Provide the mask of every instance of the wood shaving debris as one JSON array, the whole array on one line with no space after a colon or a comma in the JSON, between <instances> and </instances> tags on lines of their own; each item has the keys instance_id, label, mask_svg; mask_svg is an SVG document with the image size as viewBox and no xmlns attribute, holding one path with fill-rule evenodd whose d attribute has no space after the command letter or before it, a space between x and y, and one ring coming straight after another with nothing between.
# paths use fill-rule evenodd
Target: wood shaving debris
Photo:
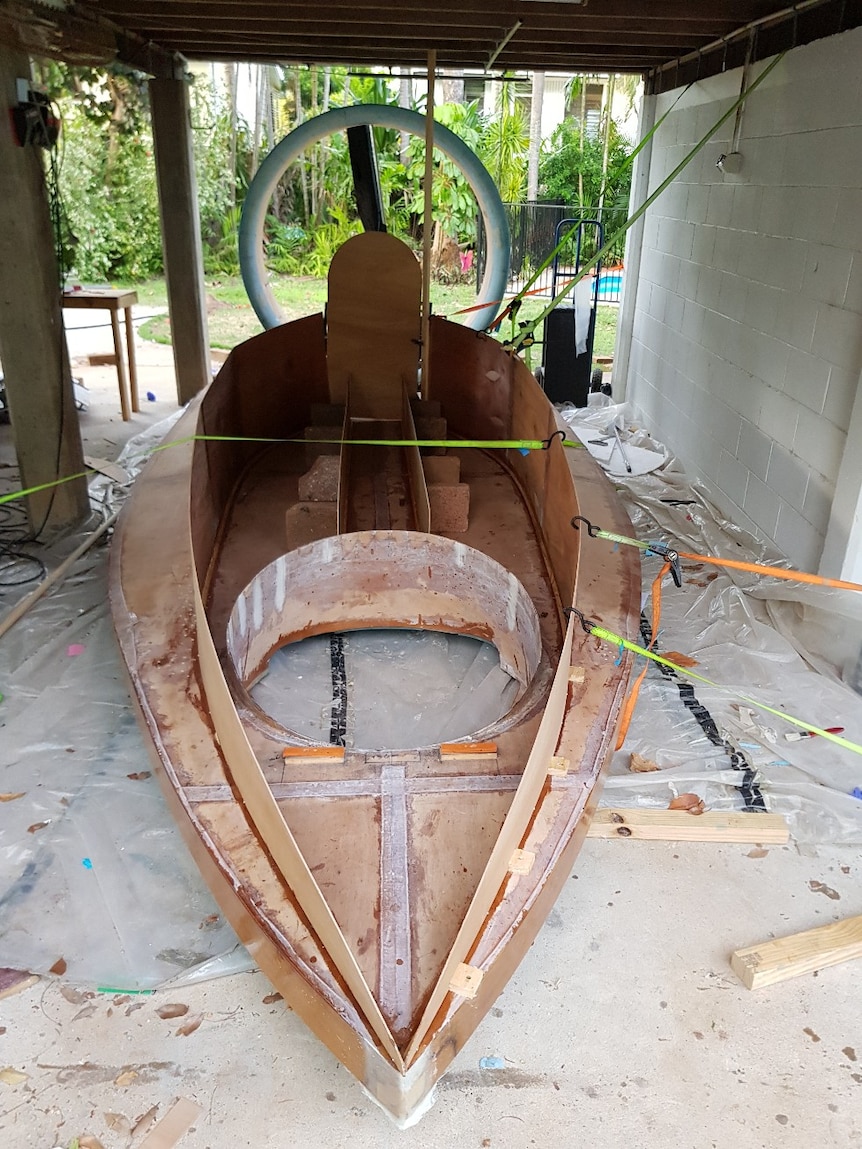
<instances>
[{"instance_id":1,"label":"wood shaving debris","mask_svg":"<svg viewBox=\"0 0 862 1149\"><path fill-rule=\"evenodd\" d=\"M50 821L43 821L32 824L27 828L27 832L32 834L43 828L44 828L50 825Z\"/></svg>"},{"instance_id":2,"label":"wood shaving debris","mask_svg":"<svg viewBox=\"0 0 862 1149\"><path fill-rule=\"evenodd\" d=\"M131 780L145 780L151 777L151 771L141 771L128 774L127 778Z\"/></svg>"},{"instance_id":3,"label":"wood shaving debris","mask_svg":"<svg viewBox=\"0 0 862 1149\"><path fill-rule=\"evenodd\" d=\"M262 999L262 1003L268 1005L283 1000L282 994L278 992L274 992L267 995Z\"/></svg>"},{"instance_id":4,"label":"wood shaving debris","mask_svg":"<svg viewBox=\"0 0 862 1149\"><path fill-rule=\"evenodd\" d=\"M93 1016L96 1011L96 1006L91 1003L82 1008L71 1020L75 1021Z\"/></svg>"},{"instance_id":5,"label":"wood shaving debris","mask_svg":"<svg viewBox=\"0 0 862 1149\"><path fill-rule=\"evenodd\" d=\"M94 1136L88 1134L84 1134L78 1138L79 1149L104 1149L101 1141Z\"/></svg>"},{"instance_id":6,"label":"wood shaving debris","mask_svg":"<svg viewBox=\"0 0 862 1149\"><path fill-rule=\"evenodd\" d=\"M183 1016L189 1011L189 1006L182 1003L167 1003L156 1010L158 1016L163 1019L170 1019Z\"/></svg>"},{"instance_id":7,"label":"wood shaving debris","mask_svg":"<svg viewBox=\"0 0 862 1149\"><path fill-rule=\"evenodd\" d=\"M767 856L769 852L767 849L760 847L755 847L747 853L746 857L755 858L761 858Z\"/></svg>"},{"instance_id":8,"label":"wood shaving debris","mask_svg":"<svg viewBox=\"0 0 862 1149\"><path fill-rule=\"evenodd\" d=\"M840 894L834 889L822 882L815 880L810 880L808 884L812 892L817 892L822 893L833 900L840 900Z\"/></svg>"},{"instance_id":9,"label":"wood shaving debris","mask_svg":"<svg viewBox=\"0 0 862 1149\"><path fill-rule=\"evenodd\" d=\"M197 1030L201 1024L203 1019L200 1015L191 1019L177 1029L175 1035L178 1036L188 1036Z\"/></svg>"},{"instance_id":10,"label":"wood shaving debris","mask_svg":"<svg viewBox=\"0 0 862 1149\"><path fill-rule=\"evenodd\" d=\"M683 810L694 815L704 814L705 806L702 800L696 794L690 793L686 793L673 798L669 804L667 809L676 810Z\"/></svg>"},{"instance_id":11,"label":"wood shaving debris","mask_svg":"<svg viewBox=\"0 0 862 1149\"><path fill-rule=\"evenodd\" d=\"M114 1081L114 1084L119 1087L124 1087L130 1085L139 1076L136 1070L127 1070L120 1073Z\"/></svg>"},{"instance_id":12,"label":"wood shaving debris","mask_svg":"<svg viewBox=\"0 0 862 1149\"><path fill-rule=\"evenodd\" d=\"M68 986L60 986L60 993L69 1004L79 1005L83 1004L88 998L88 994Z\"/></svg>"},{"instance_id":13,"label":"wood shaving debris","mask_svg":"<svg viewBox=\"0 0 862 1149\"><path fill-rule=\"evenodd\" d=\"M0 1070L0 1082L12 1086L20 1084L29 1079L29 1074L16 1070L11 1067L5 1067Z\"/></svg>"},{"instance_id":14,"label":"wood shaving debris","mask_svg":"<svg viewBox=\"0 0 862 1149\"><path fill-rule=\"evenodd\" d=\"M678 651L670 651L663 653L663 657L679 666L686 667L698 666L698 660Z\"/></svg>"},{"instance_id":15,"label":"wood shaving debris","mask_svg":"<svg viewBox=\"0 0 862 1149\"><path fill-rule=\"evenodd\" d=\"M660 767L653 761L637 753L632 752L630 760L629 770L636 773L649 772L655 772L660 770Z\"/></svg>"},{"instance_id":16,"label":"wood shaving debris","mask_svg":"<svg viewBox=\"0 0 862 1149\"><path fill-rule=\"evenodd\" d=\"M8 792L4 793L0 793L0 802L11 802L25 796L25 792L17 792L15 793Z\"/></svg>"},{"instance_id":17,"label":"wood shaving debris","mask_svg":"<svg viewBox=\"0 0 862 1149\"><path fill-rule=\"evenodd\" d=\"M131 1122L124 1114L112 1112L106 1112L103 1114L107 1127L112 1131L127 1136L131 1135L132 1129Z\"/></svg>"},{"instance_id":18,"label":"wood shaving debris","mask_svg":"<svg viewBox=\"0 0 862 1149\"><path fill-rule=\"evenodd\" d=\"M61 956L49 969L50 973L61 977L67 970L67 961Z\"/></svg>"}]
</instances>

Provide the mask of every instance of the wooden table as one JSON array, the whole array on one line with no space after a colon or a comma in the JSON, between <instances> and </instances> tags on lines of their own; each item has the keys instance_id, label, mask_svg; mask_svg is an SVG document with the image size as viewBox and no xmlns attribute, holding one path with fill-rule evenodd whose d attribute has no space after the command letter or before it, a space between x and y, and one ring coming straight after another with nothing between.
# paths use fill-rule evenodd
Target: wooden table
<instances>
[{"instance_id":1,"label":"wooden table","mask_svg":"<svg viewBox=\"0 0 862 1149\"><path fill-rule=\"evenodd\" d=\"M83 309L106 309L110 314L123 420L131 420L131 413L140 411L131 307L138 302L137 293L131 290L92 290L79 289L64 291L62 298L62 308ZM126 369L126 358L123 352L118 313L122 310L125 315L126 344L128 360L128 379Z\"/></svg>"}]
</instances>

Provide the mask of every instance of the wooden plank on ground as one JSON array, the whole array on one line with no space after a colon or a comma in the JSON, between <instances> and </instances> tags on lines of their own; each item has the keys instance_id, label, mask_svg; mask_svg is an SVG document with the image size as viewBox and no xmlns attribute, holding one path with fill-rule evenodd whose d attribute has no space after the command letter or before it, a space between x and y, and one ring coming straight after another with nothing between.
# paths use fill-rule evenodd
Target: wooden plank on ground
<instances>
[{"instance_id":1,"label":"wooden plank on ground","mask_svg":"<svg viewBox=\"0 0 862 1149\"><path fill-rule=\"evenodd\" d=\"M646 809L602 809L597 810L587 835L594 838L628 838L646 840L656 840L782 844L788 842L789 834L787 824L783 817L777 814L712 811L695 816L685 811Z\"/></svg>"},{"instance_id":2,"label":"wooden plank on ground","mask_svg":"<svg viewBox=\"0 0 862 1149\"><path fill-rule=\"evenodd\" d=\"M731 967L749 989L757 989L862 956L862 916L857 916L735 951L731 956Z\"/></svg>"}]
</instances>

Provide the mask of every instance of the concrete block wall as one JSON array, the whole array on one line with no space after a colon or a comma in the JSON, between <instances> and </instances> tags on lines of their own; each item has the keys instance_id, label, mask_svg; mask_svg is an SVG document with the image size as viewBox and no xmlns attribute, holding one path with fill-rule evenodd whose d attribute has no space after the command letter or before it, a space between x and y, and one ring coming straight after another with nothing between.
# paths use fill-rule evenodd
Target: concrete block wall
<instances>
[{"instance_id":1,"label":"concrete block wall","mask_svg":"<svg viewBox=\"0 0 862 1149\"><path fill-rule=\"evenodd\" d=\"M725 175L715 165L720 155L732 150L733 116L646 214L626 392L644 426L670 447L737 523L769 539L797 566L818 570L843 460L845 484L862 482L859 466L847 477L848 432L862 367L862 28L790 51L747 101L740 124L741 174ZM679 90L657 98L656 121L674 104L674 109L654 136L649 183L652 192L739 96L741 69L698 83L680 98ZM751 69L754 78L768 61Z\"/></svg>"}]
</instances>

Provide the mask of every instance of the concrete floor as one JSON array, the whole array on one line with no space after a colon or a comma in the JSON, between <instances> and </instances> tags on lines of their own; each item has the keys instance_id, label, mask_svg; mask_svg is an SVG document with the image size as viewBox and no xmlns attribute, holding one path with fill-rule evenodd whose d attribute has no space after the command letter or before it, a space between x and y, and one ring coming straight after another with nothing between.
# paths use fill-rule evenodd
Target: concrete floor
<instances>
[{"instance_id":1,"label":"concrete floor","mask_svg":"<svg viewBox=\"0 0 862 1149\"><path fill-rule=\"evenodd\" d=\"M24 1149L51 1149L87 1135L108 1149L140 1145L144 1131L129 1131L153 1107L161 1119L177 1096L199 1103L201 1115L179 1142L181 1149L382 1146L515 1149L556 1144L596 1149L624 1144L635 1149L755 1149L862 1146L862 1001L858 961L755 992L744 989L728 966L734 948L862 913L860 852L854 849L658 843L588 840L556 909L515 977L441 1083L435 1105L417 1127L401 1133L280 1001L267 1000L272 990L260 973L237 975L194 987L139 996L84 993L50 978L0 1002L0 1145ZM175 408L170 349L140 346L141 391L157 395L129 425L121 421L113 368L79 369L92 393L90 412L81 415L87 453L113 458L126 438ZM169 1001L189 1006L185 1016L163 1021L155 1010ZM9 456L9 430L0 428L0 456ZM487 1057L501 1058L503 1069L481 1068Z\"/></svg>"},{"instance_id":2,"label":"concrete floor","mask_svg":"<svg viewBox=\"0 0 862 1149\"><path fill-rule=\"evenodd\" d=\"M846 1149L862 1142L862 1037L858 962L755 992L743 988L728 966L731 949L861 911L859 857L829 849L804 857L789 845L752 858L753 847L588 840L562 898L516 976L440 1084L435 1105L417 1127L400 1133L347 1073L280 1002L267 1002L271 989L262 974L237 975L190 989L131 998L97 995L68 1002L58 981L48 979L0 1004L0 1063L28 1075L16 1086L0 1084L0 1143L22 1149L48 1149L89 1133L107 1149L131 1144L123 1129L156 1105L160 1117L178 1095L195 1100L203 1112L180 1144L185 1149L382 1146L518 1149L528 1146L754 1148L825 1146ZM167 1001L188 1005L185 1017L161 1021L155 1010ZM184 1022L201 1019L200 1027L185 1037L177 1032ZM504 1069L481 1069L485 1057L502 1058ZM811 890L811 881L823 883L835 897Z\"/></svg>"}]
</instances>

